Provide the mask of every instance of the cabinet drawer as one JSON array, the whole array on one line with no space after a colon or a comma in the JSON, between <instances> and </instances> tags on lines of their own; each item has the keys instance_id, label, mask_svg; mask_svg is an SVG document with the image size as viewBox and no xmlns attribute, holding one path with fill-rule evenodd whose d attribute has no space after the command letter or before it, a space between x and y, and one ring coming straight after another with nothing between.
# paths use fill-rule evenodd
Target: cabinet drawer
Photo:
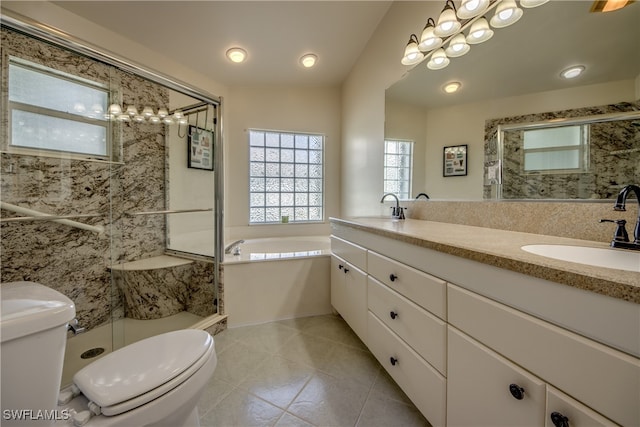
<instances>
[{"instance_id":1,"label":"cabinet drawer","mask_svg":"<svg viewBox=\"0 0 640 427\"><path fill-rule=\"evenodd\" d=\"M566 417L569 427L613 427L617 425L568 396L553 387L547 386L547 393L545 427L554 427L556 426L553 420L559 417ZM563 425L559 422L557 425Z\"/></svg>"},{"instance_id":2,"label":"cabinet drawer","mask_svg":"<svg viewBox=\"0 0 640 427\"><path fill-rule=\"evenodd\" d=\"M446 320L446 282L435 277L386 257L373 252L369 251L367 256L368 260L368 273L383 283L439 317Z\"/></svg>"},{"instance_id":3,"label":"cabinet drawer","mask_svg":"<svg viewBox=\"0 0 640 427\"><path fill-rule=\"evenodd\" d=\"M338 256L362 270L366 270L367 264L367 250L364 248L334 236L330 236L332 253Z\"/></svg>"},{"instance_id":4,"label":"cabinet drawer","mask_svg":"<svg viewBox=\"0 0 640 427\"><path fill-rule=\"evenodd\" d=\"M371 351L401 388L433 426L444 426L446 422L446 379L427 363L414 351L377 318L373 313L368 312L368 344Z\"/></svg>"},{"instance_id":5,"label":"cabinet drawer","mask_svg":"<svg viewBox=\"0 0 640 427\"><path fill-rule=\"evenodd\" d=\"M640 426L640 406L638 402L640 395L640 360L548 323L453 285L448 286L448 311L450 323L507 358L512 360L539 377L615 422L627 426Z\"/></svg>"},{"instance_id":6,"label":"cabinet drawer","mask_svg":"<svg viewBox=\"0 0 640 427\"><path fill-rule=\"evenodd\" d=\"M449 370L447 380L447 426L502 426L506 427L517 426L540 426L544 424L546 384L542 381L461 332L449 326L448 331L448 362ZM517 388L512 395L511 387Z\"/></svg>"},{"instance_id":7,"label":"cabinet drawer","mask_svg":"<svg viewBox=\"0 0 640 427\"><path fill-rule=\"evenodd\" d=\"M377 317L442 374L446 376L446 323L439 319L401 295L369 276L368 281L368 307Z\"/></svg>"}]
</instances>

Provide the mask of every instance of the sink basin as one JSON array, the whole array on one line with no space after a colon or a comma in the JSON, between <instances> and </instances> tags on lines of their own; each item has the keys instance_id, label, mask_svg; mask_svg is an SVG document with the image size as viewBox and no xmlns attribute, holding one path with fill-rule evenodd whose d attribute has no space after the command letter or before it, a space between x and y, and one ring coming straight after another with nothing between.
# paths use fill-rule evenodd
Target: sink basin
<instances>
[{"instance_id":1,"label":"sink basin","mask_svg":"<svg viewBox=\"0 0 640 427\"><path fill-rule=\"evenodd\" d=\"M603 248L562 245L537 244L521 246L521 249L527 252L559 260L595 266L636 272L640 272L640 252L635 252L620 250Z\"/></svg>"}]
</instances>

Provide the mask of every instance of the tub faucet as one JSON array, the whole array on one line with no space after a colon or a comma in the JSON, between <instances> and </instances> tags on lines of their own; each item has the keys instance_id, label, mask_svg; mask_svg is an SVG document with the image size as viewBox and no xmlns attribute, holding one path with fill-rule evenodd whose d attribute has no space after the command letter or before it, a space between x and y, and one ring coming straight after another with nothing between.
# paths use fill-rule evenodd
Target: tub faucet
<instances>
[{"instance_id":1,"label":"tub faucet","mask_svg":"<svg viewBox=\"0 0 640 427\"><path fill-rule=\"evenodd\" d=\"M225 254L231 254L233 251L233 255L240 255L240 244L244 243L245 241L241 239L234 242L226 246L225 250Z\"/></svg>"},{"instance_id":2,"label":"tub faucet","mask_svg":"<svg viewBox=\"0 0 640 427\"><path fill-rule=\"evenodd\" d=\"M630 243L626 231L624 228L625 220L614 221L618 226L613 240L610 245L613 247L640 250L640 186L631 184L623 188L618 195L614 207L614 211L626 211L625 205L627 197L631 191L635 194L638 204L638 218L637 218L633 234L634 241ZM604 222L608 222L610 220L603 220Z\"/></svg>"},{"instance_id":3,"label":"tub faucet","mask_svg":"<svg viewBox=\"0 0 640 427\"><path fill-rule=\"evenodd\" d=\"M399 204L399 200L397 196L395 194L391 193L385 193L380 201L380 203L383 203L386 197L389 196L394 197L396 202L396 206L392 208L392 218L395 219L401 219L401 220L405 219L404 211L404 207L400 207Z\"/></svg>"}]
</instances>

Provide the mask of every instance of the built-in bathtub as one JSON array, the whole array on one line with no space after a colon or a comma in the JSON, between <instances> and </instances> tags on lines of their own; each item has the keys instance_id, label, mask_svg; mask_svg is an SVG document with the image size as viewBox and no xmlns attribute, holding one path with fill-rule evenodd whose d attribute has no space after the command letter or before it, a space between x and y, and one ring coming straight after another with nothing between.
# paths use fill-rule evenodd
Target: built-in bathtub
<instances>
[{"instance_id":1,"label":"built-in bathtub","mask_svg":"<svg viewBox=\"0 0 640 427\"><path fill-rule=\"evenodd\" d=\"M226 254L223 261L224 281L224 311L228 316L228 326L233 327L268 322L278 320L331 313L330 294L330 241L328 236L298 236L291 237L247 239L240 246L240 255Z\"/></svg>"}]
</instances>

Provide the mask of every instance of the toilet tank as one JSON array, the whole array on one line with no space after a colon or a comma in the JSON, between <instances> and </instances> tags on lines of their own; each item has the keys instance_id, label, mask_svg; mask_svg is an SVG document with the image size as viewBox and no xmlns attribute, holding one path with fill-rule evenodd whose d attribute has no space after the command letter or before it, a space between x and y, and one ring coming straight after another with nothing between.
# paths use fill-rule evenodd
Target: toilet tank
<instances>
[{"instance_id":1,"label":"toilet tank","mask_svg":"<svg viewBox=\"0 0 640 427\"><path fill-rule=\"evenodd\" d=\"M24 425L52 425L52 420L46 418L55 418L63 365L68 322L75 317L75 307L72 301L62 294L48 287L32 282L11 282L0 284L1 308L0 312L1 370L0 380L1 384L0 397L2 410L0 423L4 426Z\"/></svg>"}]
</instances>

